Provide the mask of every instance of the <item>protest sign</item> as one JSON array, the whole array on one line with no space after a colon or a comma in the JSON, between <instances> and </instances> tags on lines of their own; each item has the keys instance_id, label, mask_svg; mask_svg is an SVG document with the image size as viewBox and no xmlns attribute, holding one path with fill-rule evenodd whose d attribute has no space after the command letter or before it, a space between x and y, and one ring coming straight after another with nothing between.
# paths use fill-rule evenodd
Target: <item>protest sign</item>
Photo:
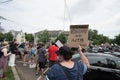
<instances>
[{"instance_id":1,"label":"protest sign","mask_svg":"<svg viewBox=\"0 0 120 80\"><path fill-rule=\"evenodd\" d=\"M59 47L59 48L63 46L63 44L59 41L61 40L57 40L55 44Z\"/></svg>"},{"instance_id":2,"label":"protest sign","mask_svg":"<svg viewBox=\"0 0 120 80\"><path fill-rule=\"evenodd\" d=\"M88 40L88 29L89 25L71 25L70 28L70 33L69 33L67 45L70 47L76 47L77 48L80 44L82 48L87 48Z\"/></svg>"}]
</instances>

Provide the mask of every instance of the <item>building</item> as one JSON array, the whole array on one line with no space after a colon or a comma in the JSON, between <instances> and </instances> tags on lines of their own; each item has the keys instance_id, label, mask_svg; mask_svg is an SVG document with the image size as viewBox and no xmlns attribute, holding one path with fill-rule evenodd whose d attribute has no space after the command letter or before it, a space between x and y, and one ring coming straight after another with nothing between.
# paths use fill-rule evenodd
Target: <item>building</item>
<instances>
[{"instance_id":1,"label":"building","mask_svg":"<svg viewBox=\"0 0 120 80\"><path fill-rule=\"evenodd\" d=\"M58 35L62 32L64 32L67 38L69 34L69 31L56 30L48 30L49 35L50 33L51 39L51 40L55 40ZM37 35L42 33L44 31L41 31L34 34L38 34Z\"/></svg>"},{"instance_id":2,"label":"building","mask_svg":"<svg viewBox=\"0 0 120 80\"><path fill-rule=\"evenodd\" d=\"M13 35L13 39L16 39L19 44L24 43L22 42L26 42L25 35L21 29L21 31L17 31L11 30L10 33L11 31Z\"/></svg>"}]
</instances>

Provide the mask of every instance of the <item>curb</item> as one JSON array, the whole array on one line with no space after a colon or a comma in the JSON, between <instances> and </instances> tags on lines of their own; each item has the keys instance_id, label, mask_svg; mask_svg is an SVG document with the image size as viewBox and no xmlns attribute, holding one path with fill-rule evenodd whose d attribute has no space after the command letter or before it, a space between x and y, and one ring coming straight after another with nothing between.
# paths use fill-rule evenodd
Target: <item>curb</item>
<instances>
[{"instance_id":1,"label":"curb","mask_svg":"<svg viewBox=\"0 0 120 80\"><path fill-rule=\"evenodd\" d=\"M15 80L21 80L15 67L16 66L13 66L11 67Z\"/></svg>"}]
</instances>

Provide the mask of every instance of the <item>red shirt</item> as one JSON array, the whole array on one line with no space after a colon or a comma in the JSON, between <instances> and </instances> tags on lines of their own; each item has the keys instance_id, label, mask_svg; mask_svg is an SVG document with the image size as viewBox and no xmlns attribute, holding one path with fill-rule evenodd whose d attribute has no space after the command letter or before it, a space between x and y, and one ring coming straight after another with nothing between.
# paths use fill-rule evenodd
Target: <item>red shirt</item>
<instances>
[{"instance_id":1,"label":"red shirt","mask_svg":"<svg viewBox=\"0 0 120 80\"><path fill-rule=\"evenodd\" d=\"M55 53L59 48L54 45L53 45L48 48L48 52L49 54L48 59L52 61L56 61L57 59L57 54Z\"/></svg>"}]
</instances>

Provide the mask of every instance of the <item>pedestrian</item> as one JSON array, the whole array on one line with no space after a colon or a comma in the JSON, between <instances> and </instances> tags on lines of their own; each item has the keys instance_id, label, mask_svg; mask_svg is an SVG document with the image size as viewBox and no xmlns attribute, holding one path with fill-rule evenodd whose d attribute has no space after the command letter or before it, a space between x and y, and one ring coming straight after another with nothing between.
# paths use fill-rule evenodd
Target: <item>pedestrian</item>
<instances>
[{"instance_id":1,"label":"pedestrian","mask_svg":"<svg viewBox=\"0 0 120 80\"><path fill-rule=\"evenodd\" d=\"M31 44L30 48L29 59L30 57L29 62L29 66L30 68L34 68L36 64L35 63L35 54L36 50L34 46L32 45L34 44Z\"/></svg>"},{"instance_id":2,"label":"pedestrian","mask_svg":"<svg viewBox=\"0 0 120 80\"><path fill-rule=\"evenodd\" d=\"M10 44L10 50L12 54L10 56L9 64L7 65L11 66L15 66L15 63L16 55L18 51L18 45L16 41L16 39L14 39Z\"/></svg>"},{"instance_id":3,"label":"pedestrian","mask_svg":"<svg viewBox=\"0 0 120 80\"><path fill-rule=\"evenodd\" d=\"M46 51L44 44L41 44L41 48L38 49L38 64L36 74L37 76L39 72L40 69L42 74L45 67L46 57L47 54Z\"/></svg>"},{"instance_id":4,"label":"pedestrian","mask_svg":"<svg viewBox=\"0 0 120 80\"><path fill-rule=\"evenodd\" d=\"M39 63L38 56L39 58L39 49L41 48L41 44L39 42L36 47L36 57L37 59L35 63L36 63L35 69L37 70Z\"/></svg>"},{"instance_id":5,"label":"pedestrian","mask_svg":"<svg viewBox=\"0 0 120 80\"><path fill-rule=\"evenodd\" d=\"M8 53L8 47L7 49L8 42L3 42L2 44L3 46L1 50L0 51L0 78L1 78L5 78L5 76L4 72L6 71L6 67L8 63L9 55L12 53ZM1 80L2 79L0 79L0 80Z\"/></svg>"},{"instance_id":6,"label":"pedestrian","mask_svg":"<svg viewBox=\"0 0 120 80\"><path fill-rule=\"evenodd\" d=\"M30 48L28 43L26 43L24 49L25 50L23 56L23 66L27 66L27 64L26 64L28 53L29 55Z\"/></svg>"},{"instance_id":7,"label":"pedestrian","mask_svg":"<svg viewBox=\"0 0 120 80\"><path fill-rule=\"evenodd\" d=\"M79 52L81 59L81 61L74 62L71 60L73 53L69 47L65 46L61 47L57 52L57 54L58 54L60 58L58 59L60 59L60 63L53 65L49 70L46 75L46 80L83 80L83 74L86 74L84 73L88 70L87 69L90 65L88 60L82 51L82 49L80 45L79 48Z\"/></svg>"},{"instance_id":8,"label":"pedestrian","mask_svg":"<svg viewBox=\"0 0 120 80\"><path fill-rule=\"evenodd\" d=\"M56 53L55 52L59 49L55 44L53 41L51 46L49 46L48 50L48 54L49 66L50 67L56 63L57 63L58 57Z\"/></svg>"}]
</instances>

